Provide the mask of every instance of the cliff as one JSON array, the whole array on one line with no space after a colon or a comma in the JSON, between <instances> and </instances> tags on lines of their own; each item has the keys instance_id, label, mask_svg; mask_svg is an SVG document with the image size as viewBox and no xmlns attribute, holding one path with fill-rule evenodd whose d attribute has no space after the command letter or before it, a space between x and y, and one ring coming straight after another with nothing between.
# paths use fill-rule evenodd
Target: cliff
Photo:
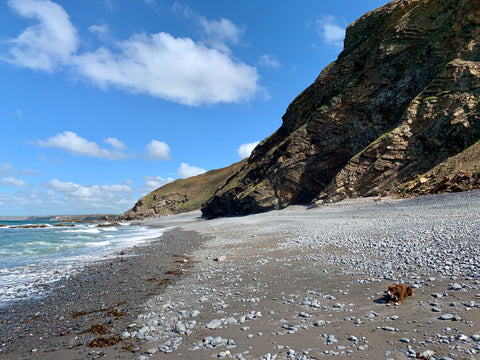
<instances>
[{"instance_id":1,"label":"cliff","mask_svg":"<svg viewBox=\"0 0 480 360\"><path fill-rule=\"evenodd\" d=\"M200 209L204 202L212 196L216 189L220 187L245 161L242 161L225 168L210 171L204 174L184 179L180 179L165 185L148 194L142 198L135 204L133 208L116 218L116 220L139 220L149 218L176 214Z\"/></svg>"},{"instance_id":2,"label":"cliff","mask_svg":"<svg viewBox=\"0 0 480 360\"><path fill-rule=\"evenodd\" d=\"M291 204L319 204L351 197L389 195L395 194L404 195L457 190L478 187L478 157L471 157L476 153L480 136L480 2L476 0L396 0L363 16L348 27L343 50L338 59L323 70L311 86L304 90L288 107L281 127L255 149L251 156L215 193L202 207L202 214L208 218L230 215L240 215L283 208ZM455 166L463 155L469 165ZM458 180L461 186L453 185Z\"/></svg>"}]
</instances>

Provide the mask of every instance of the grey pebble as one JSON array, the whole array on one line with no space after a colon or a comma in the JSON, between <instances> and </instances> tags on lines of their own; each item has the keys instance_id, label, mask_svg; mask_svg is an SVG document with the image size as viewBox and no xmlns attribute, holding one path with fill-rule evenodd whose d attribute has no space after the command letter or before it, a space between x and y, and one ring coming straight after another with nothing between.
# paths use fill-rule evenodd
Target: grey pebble
<instances>
[{"instance_id":1,"label":"grey pebble","mask_svg":"<svg viewBox=\"0 0 480 360\"><path fill-rule=\"evenodd\" d=\"M387 326L383 326L382 329L386 331L390 331L394 332L392 331L397 331L397 329L393 327Z\"/></svg>"},{"instance_id":2,"label":"grey pebble","mask_svg":"<svg viewBox=\"0 0 480 360\"><path fill-rule=\"evenodd\" d=\"M328 335L327 340L327 344L331 344L339 342L338 341L335 337L334 335Z\"/></svg>"},{"instance_id":3,"label":"grey pebble","mask_svg":"<svg viewBox=\"0 0 480 360\"><path fill-rule=\"evenodd\" d=\"M439 319L442 320L447 320L458 321L462 319L456 315L451 314L447 313L448 314L443 314L439 316Z\"/></svg>"},{"instance_id":4,"label":"grey pebble","mask_svg":"<svg viewBox=\"0 0 480 360\"><path fill-rule=\"evenodd\" d=\"M205 327L209 329L214 330L218 328L222 325L222 321L218 319L215 319L207 323Z\"/></svg>"}]
</instances>

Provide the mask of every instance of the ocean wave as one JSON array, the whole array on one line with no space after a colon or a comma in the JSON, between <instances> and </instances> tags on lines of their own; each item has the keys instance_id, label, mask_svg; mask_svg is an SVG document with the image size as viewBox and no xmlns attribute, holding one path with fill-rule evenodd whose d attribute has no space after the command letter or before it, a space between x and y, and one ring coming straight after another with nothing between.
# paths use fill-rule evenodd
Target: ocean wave
<instances>
[{"instance_id":1,"label":"ocean wave","mask_svg":"<svg viewBox=\"0 0 480 360\"><path fill-rule=\"evenodd\" d=\"M112 242L107 240L105 241L89 242L85 244L86 246L91 247L99 247L111 245L112 243Z\"/></svg>"},{"instance_id":2,"label":"ocean wave","mask_svg":"<svg viewBox=\"0 0 480 360\"><path fill-rule=\"evenodd\" d=\"M118 232L119 230L118 228L111 226L113 227L105 227L101 228L103 232Z\"/></svg>"},{"instance_id":3,"label":"ocean wave","mask_svg":"<svg viewBox=\"0 0 480 360\"><path fill-rule=\"evenodd\" d=\"M101 232L99 229L95 228L80 228L78 229L74 229L66 230L63 232L68 233L82 233L93 234L97 234Z\"/></svg>"},{"instance_id":4,"label":"ocean wave","mask_svg":"<svg viewBox=\"0 0 480 360\"><path fill-rule=\"evenodd\" d=\"M92 225L71 228L48 227L49 231L33 232L27 229L22 232L13 231L0 233L0 256L2 265L0 271L0 307L13 301L44 295L41 284L50 283L77 271L90 262L108 259L116 254L121 250L135 245L147 243L159 237L166 229L156 229L144 227L124 225L116 228L97 228Z\"/></svg>"}]
</instances>

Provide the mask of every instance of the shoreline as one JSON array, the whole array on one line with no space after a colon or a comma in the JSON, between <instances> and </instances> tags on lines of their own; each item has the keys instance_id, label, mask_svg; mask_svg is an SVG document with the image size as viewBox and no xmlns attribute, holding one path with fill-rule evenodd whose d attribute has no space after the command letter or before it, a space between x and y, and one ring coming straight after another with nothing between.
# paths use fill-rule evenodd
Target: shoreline
<instances>
[{"instance_id":1,"label":"shoreline","mask_svg":"<svg viewBox=\"0 0 480 360\"><path fill-rule=\"evenodd\" d=\"M139 297L128 318L123 317L111 333L122 338L119 343L101 348L85 346L89 339L98 335L81 332L99 322L117 321L114 316L104 318L102 313L90 313L91 319L62 337L80 339L83 345L61 341L55 351L45 352L39 346L35 352L26 346L27 329L22 329L12 345L21 345L25 347L4 355L5 359L190 359L230 358L235 359L318 359L329 355L339 359L355 358L393 359L429 358L440 359L476 359L480 352L480 196L480 191L466 193L401 200L383 199L376 201L369 199L354 200L312 209L295 205L284 210L241 217L200 220L198 212L144 221L143 225L163 227L176 226L174 230L163 233L171 250L169 259L178 266L187 265L174 282L143 298ZM386 306L384 291L393 282L405 282L414 286L414 295L399 306ZM154 253L150 248L139 246L139 254L156 260L163 252ZM123 291L126 286L117 282L106 282L108 292ZM131 269L140 277L144 272L140 261L131 261ZM50 319L40 319L30 327L49 325ZM97 276L110 271L105 263ZM182 245L186 245L182 254L174 254ZM97 300L102 300L105 295L98 294ZM119 314L125 310L118 305ZM113 295L107 299L119 300Z\"/></svg>"},{"instance_id":2,"label":"shoreline","mask_svg":"<svg viewBox=\"0 0 480 360\"><path fill-rule=\"evenodd\" d=\"M135 245L146 243L161 235L162 231L144 226L138 226L100 227L90 224L83 224L73 227L64 225L60 226L42 223L38 228L23 227L17 223L1 229L0 240L0 263L0 309L16 302L44 296L43 289L54 286L45 285L80 272L86 266L103 261L123 250Z\"/></svg>"},{"instance_id":3,"label":"shoreline","mask_svg":"<svg viewBox=\"0 0 480 360\"><path fill-rule=\"evenodd\" d=\"M91 345L114 344L125 345L119 343L118 333L127 326L136 322L138 313L142 303L183 277L183 273L191 264L182 260L205 240L196 233L172 229L165 232L157 239L145 244L137 245L118 252L114 257L99 261L85 266L83 270L53 283L42 285L46 296L17 302L0 309L0 357L7 359L27 359L40 358L75 359L85 357L92 351Z\"/></svg>"}]
</instances>

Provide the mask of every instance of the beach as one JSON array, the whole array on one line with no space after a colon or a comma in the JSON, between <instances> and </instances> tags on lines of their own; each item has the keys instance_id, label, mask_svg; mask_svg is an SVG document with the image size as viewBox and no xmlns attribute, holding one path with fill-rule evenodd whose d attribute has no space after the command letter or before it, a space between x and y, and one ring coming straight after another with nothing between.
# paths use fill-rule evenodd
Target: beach
<instances>
[{"instance_id":1,"label":"beach","mask_svg":"<svg viewBox=\"0 0 480 360\"><path fill-rule=\"evenodd\" d=\"M144 225L173 229L166 232L157 241L129 249L108 260L86 267L83 272L53 284L46 298L22 303L0 310L0 358L5 359L200 359L221 358L244 359L316 359L333 357L337 359L478 359L480 355L480 203L480 191L429 196L403 200L373 198L350 200L317 208L294 205L283 210L247 216L203 220L198 212L143 221ZM398 305L387 306L385 290L391 283L406 283L412 286L414 295Z\"/></svg>"}]
</instances>

